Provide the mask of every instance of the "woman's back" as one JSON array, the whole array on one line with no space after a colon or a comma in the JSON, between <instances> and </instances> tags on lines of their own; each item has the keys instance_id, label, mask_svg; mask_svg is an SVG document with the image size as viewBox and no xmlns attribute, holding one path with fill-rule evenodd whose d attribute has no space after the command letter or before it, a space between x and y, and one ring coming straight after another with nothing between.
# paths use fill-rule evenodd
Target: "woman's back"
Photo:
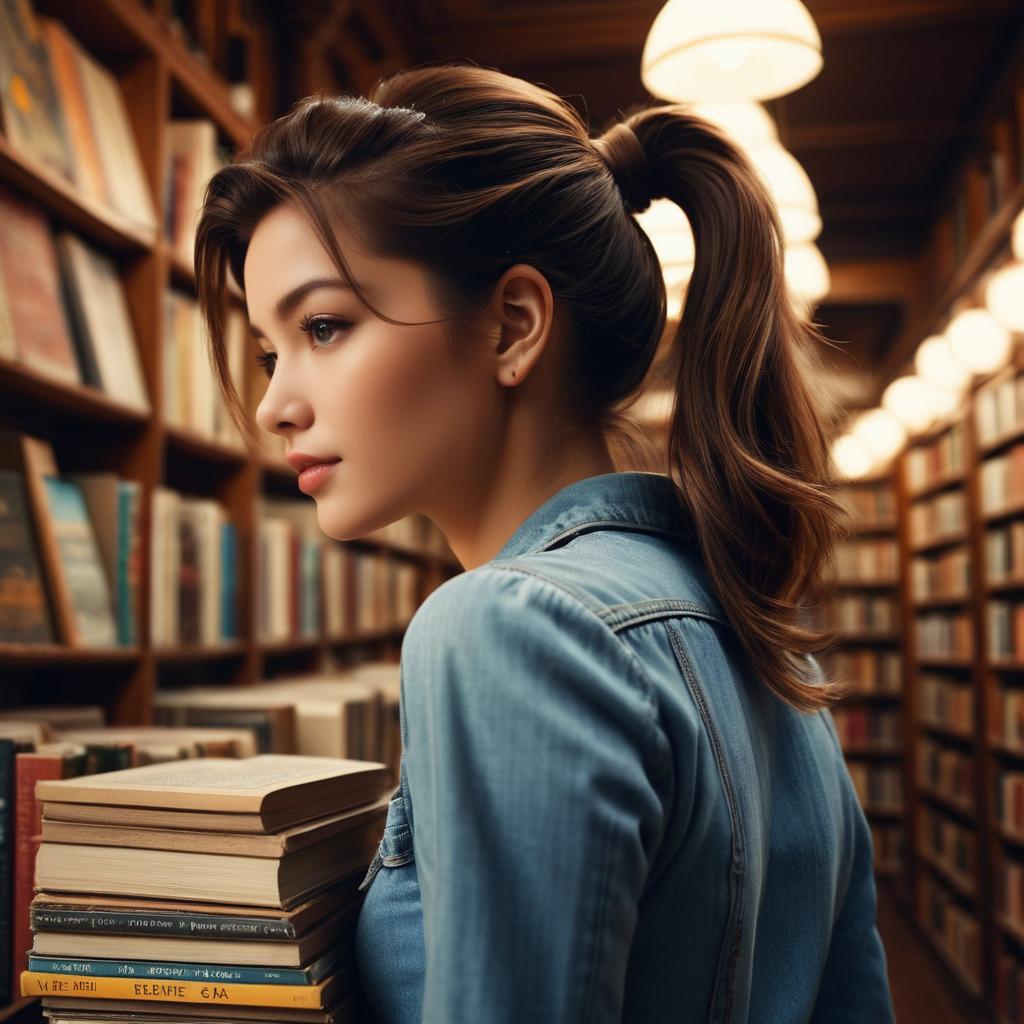
<instances>
[{"instance_id":1,"label":"woman's back","mask_svg":"<svg viewBox=\"0 0 1024 1024\"><path fill-rule=\"evenodd\" d=\"M403 645L403 772L359 925L359 955L364 984L384 1020L572 1021L881 1022L893 1020L882 947L876 929L870 836L827 712L805 716L775 697L756 679L691 547L675 529L679 514L669 478L647 473L612 473L580 480L558 492L524 522L493 561L442 586L417 613Z\"/></svg>"}]
</instances>

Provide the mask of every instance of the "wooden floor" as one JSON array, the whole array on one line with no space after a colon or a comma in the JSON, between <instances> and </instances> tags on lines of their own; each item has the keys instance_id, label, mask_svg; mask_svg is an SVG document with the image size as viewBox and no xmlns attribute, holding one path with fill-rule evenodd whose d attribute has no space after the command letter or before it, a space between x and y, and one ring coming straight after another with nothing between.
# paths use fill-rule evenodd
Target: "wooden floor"
<instances>
[{"instance_id":1,"label":"wooden floor","mask_svg":"<svg viewBox=\"0 0 1024 1024\"><path fill-rule=\"evenodd\" d=\"M897 1024L989 1024L989 1018L972 1012L937 958L929 949L924 939L906 916L884 883L880 883L878 889L878 926L886 952L890 981L895 1007Z\"/></svg>"}]
</instances>

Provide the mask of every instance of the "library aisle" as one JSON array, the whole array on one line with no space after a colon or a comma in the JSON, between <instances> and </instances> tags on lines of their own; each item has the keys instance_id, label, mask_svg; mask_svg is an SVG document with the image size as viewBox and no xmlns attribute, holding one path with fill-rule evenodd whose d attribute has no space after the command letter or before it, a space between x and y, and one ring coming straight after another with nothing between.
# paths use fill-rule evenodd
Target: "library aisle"
<instances>
[{"instance_id":1,"label":"library aisle","mask_svg":"<svg viewBox=\"0 0 1024 1024\"><path fill-rule=\"evenodd\" d=\"M254 424L277 360L233 265L222 280L196 269L197 224L211 178L246 155L252 139L316 93L352 100L400 70L449 63L504 72L563 98L529 129L568 116L574 160L529 163L530 189L578 163L614 202L607 215L638 278L646 272L649 339L622 341L625 285L610 302L593 290L572 311L617 348L649 353L604 390L633 381L635 397L603 438L616 470L687 474L688 445L680 443L684 343L723 335L691 330L700 253L691 224L652 169L639 108L675 104L670 116L703 119L682 132L688 174L722 135L757 175L777 214L779 279L768 341L795 341L790 360L757 363L761 388L780 364L803 373L829 449L828 483L845 515L822 585L800 608L831 640L817 661L843 692L830 711L844 758L827 742L859 825L870 832L882 940L899 1024L1024 1024L1024 7L1019 0L710 0L489 4L403 0L0 0L0 1022L179 1024L180 1020L374 1024L356 969L357 923L371 880L407 876L413 854L403 762L402 671L418 609L473 582L458 536L411 500L336 540L324 529L311 491L334 470L289 463L284 438ZM422 190L457 207L489 162L459 153L460 179ZM309 309L300 329L307 348L353 324ZM456 477L451 444L403 495ZM605 248L576 273L552 272L558 304L614 250ZM426 388L418 376L389 406L406 411ZM378 434L367 402L349 434ZM598 373L606 360L586 358L573 385ZM568 528L546 540L569 551L579 532ZM459 283L481 284L475 256ZM502 131L519 100L493 114ZM774 437L756 459L783 455ZM715 299L716 327L731 307Z\"/></svg>"}]
</instances>

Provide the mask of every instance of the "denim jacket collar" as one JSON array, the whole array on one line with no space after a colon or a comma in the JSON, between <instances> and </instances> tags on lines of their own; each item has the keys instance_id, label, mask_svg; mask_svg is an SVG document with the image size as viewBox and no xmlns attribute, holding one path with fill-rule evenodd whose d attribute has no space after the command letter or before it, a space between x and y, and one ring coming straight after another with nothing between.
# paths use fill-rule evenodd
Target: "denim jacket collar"
<instances>
[{"instance_id":1,"label":"denim jacket collar","mask_svg":"<svg viewBox=\"0 0 1024 1024\"><path fill-rule=\"evenodd\" d=\"M522 522L495 557L499 559L513 558L531 552L551 549L579 534L597 528L641 529L686 539L690 534L675 483L667 475L651 472L623 471L601 474L581 479L567 485L548 498Z\"/></svg>"}]
</instances>

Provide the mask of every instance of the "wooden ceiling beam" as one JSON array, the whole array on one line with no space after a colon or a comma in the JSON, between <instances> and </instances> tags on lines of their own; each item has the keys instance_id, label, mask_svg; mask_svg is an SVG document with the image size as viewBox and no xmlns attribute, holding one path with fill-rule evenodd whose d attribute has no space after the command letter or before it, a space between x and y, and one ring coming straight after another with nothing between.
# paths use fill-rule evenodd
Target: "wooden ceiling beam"
<instances>
[{"instance_id":1,"label":"wooden ceiling beam","mask_svg":"<svg viewBox=\"0 0 1024 1024\"><path fill-rule=\"evenodd\" d=\"M585 9L574 3L522 7L513 5L479 8L475 3L467 6L459 20L439 25L436 14L409 13L408 22L419 22L422 30L416 31L417 49L432 58L465 54L483 62L515 65L632 56L638 60L654 17L649 3L622 3L604 8ZM823 39L861 33L880 33L913 28L926 28L1000 20L1020 12L1019 0L869 0L858 0L843 7L813 13Z\"/></svg>"},{"instance_id":2,"label":"wooden ceiling beam","mask_svg":"<svg viewBox=\"0 0 1024 1024\"><path fill-rule=\"evenodd\" d=\"M822 305L870 305L895 302L914 306L919 302L923 285L923 271L921 259L907 259L887 259L867 261L846 261L830 263L831 288Z\"/></svg>"},{"instance_id":3,"label":"wooden ceiling beam","mask_svg":"<svg viewBox=\"0 0 1024 1024\"><path fill-rule=\"evenodd\" d=\"M855 122L827 122L793 125L784 131L780 128L783 143L790 151L811 151L928 142L947 143L953 140L970 137L972 128L955 119L929 119Z\"/></svg>"}]
</instances>

